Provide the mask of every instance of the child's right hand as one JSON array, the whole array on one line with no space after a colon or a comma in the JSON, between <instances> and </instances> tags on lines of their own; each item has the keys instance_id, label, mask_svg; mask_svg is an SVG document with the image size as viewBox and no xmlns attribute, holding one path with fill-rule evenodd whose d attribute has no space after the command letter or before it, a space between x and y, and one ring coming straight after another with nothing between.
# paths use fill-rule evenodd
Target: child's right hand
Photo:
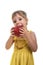
<instances>
[{"instance_id":1,"label":"child's right hand","mask_svg":"<svg viewBox=\"0 0 43 65\"><path fill-rule=\"evenodd\" d=\"M14 37L15 36L14 32L14 28L11 28L11 36Z\"/></svg>"}]
</instances>

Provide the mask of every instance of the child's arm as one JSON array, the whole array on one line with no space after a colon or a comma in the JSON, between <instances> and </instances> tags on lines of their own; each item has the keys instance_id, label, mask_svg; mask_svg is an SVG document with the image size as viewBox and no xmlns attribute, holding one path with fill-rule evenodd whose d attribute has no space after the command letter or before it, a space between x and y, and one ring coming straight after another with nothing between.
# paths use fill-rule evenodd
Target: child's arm
<instances>
[{"instance_id":1,"label":"child's arm","mask_svg":"<svg viewBox=\"0 0 43 65\"><path fill-rule=\"evenodd\" d=\"M11 29L11 35L7 41L5 47L7 49L9 49L12 45L14 41L13 37L14 39L14 29Z\"/></svg>"},{"instance_id":2,"label":"child's arm","mask_svg":"<svg viewBox=\"0 0 43 65\"><path fill-rule=\"evenodd\" d=\"M24 27L21 29L20 27L20 32L21 32L20 36L25 38L27 42L28 46L31 50L31 51L35 52L37 49L37 42L35 33L31 31L26 31L28 30Z\"/></svg>"},{"instance_id":3,"label":"child's arm","mask_svg":"<svg viewBox=\"0 0 43 65\"><path fill-rule=\"evenodd\" d=\"M10 36L6 43L5 48L8 49L12 46L14 39L13 41L13 36Z\"/></svg>"},{"instance_id":4,"label":"child's arm","mask_svg":"<svg viewBox=\"0 0 43 65\"><path fill-rule=\"evenodd\" d=\"M34 32L27 32L26 35L26 39L28 43L28 47L29 46L31 50L35 52L37 49L37 43L36 36Z\"/></svg>"}]
</instances>

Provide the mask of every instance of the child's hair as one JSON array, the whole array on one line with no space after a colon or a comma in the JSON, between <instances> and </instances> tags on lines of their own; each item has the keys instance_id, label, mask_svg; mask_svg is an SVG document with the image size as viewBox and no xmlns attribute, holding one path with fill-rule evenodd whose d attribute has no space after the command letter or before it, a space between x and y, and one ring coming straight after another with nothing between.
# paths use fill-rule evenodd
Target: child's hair
<instances>
[{"instance_id":1,"label":"child's hair","mask_svg":"<svg viewBox=\"0 0 43 65\"><path fill-rule=\"evenodd\" d=\"M23 10L20 10L13 12L12 17L13 20L14 15L15 17L17 13L21 16L27 20L27 16L26 12L22 11Z\"/></svg>"}]
</instances>

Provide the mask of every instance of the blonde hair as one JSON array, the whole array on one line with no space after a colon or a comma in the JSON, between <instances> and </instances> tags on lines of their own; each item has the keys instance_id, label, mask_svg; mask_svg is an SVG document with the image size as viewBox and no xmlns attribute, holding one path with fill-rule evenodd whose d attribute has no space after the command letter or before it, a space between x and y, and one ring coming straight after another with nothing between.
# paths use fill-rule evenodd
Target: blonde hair
<instances>
[{"instance_id":1,"label":"blonde hair","mask_svg":"<svg viewBox=\"0 0 43 65\"><path fill-rule=\"evenodd\" d=\"M27 16L26 12L22 11L23 10L20 10L13 12L12 17L13 20L14 15L15 17L17 13L21 16L27 20Z\"/></svg>"}]
</instances>

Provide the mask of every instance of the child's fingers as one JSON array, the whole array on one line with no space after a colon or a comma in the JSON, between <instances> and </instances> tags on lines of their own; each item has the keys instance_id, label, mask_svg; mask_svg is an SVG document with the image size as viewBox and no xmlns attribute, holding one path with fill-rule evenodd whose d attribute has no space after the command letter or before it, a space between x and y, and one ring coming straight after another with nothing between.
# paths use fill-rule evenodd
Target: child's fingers
<instances>
[{"instance_id":1,"label":"child's fingers","mask_svg":"<svg viewBox=\"0 0 43 65\"><path fill-rule=\"evenodd\" d=\"M19 31L21 35L22 33L23 35L23 31L22 30Z\"/></svg>"},{"instance_id":2,"label":"child's fingers","mask_svg":"<svg viewBox=\"0 0 43 65\"><path fill-rule=\"evenodd\" d=\"M19 28L19 31L24 31L24 29L23 28Z\"/></svg>"},{"instance_id":3,"label":"child's fingers","mask_svg":"<svg viewBox=\"0 0 43 65\"><path fill-rule=\"evenodd\" d=\"M14 30L10 30L11 33L15 31Z\"/></svg>"},{"instance_id":4,"label":"child's fingers","mask_svg":"<svg viewBox=\"0 0 43 65\"><path fill-rule=\"evenodd\" d=\"M11 29L11 33L14 32L14 29Z\"/></svg>"},{"instance_id":5,"label":"child's fingers","mask_svg":"<svg viewBox=\"0 0 43 65\"><path fill-rule=\"evenodd\" d=\"M11 30L11 34L14 35L14 30Z\"/></svg>"},{"instance_id":6,"label":"child's fingers","mask_svg":"<svg viewBox=\"0 0 43 65\"><path fill-rule=\"evenodd\" d=\"M11 34L14 34L14 32L11 32Z\"/></svg>"},{"instance_id":7,"label":"child's fingers","mask_svg":"<svg viewBox=\"0 0 43 65\"><path fill-rule=\"evenodd\" d=\"M11 34L12 38L13 37L15 36Z\"/></svg>"},{"instance_id":8,"label":"child's fingers","mask_svg":"<svg viewBox=\"0 0 43 65\"><path fill-rule=\"evenodd\" d=\"M15 35L14 32L11 32L11 36L14 36Z\"/></svg>"},{"instance_id":9,"label":"child's fingers","mask_svg":"<svg viewBox=\"0 0 43 65\"><path fill-rule=\"evenodd\" d=\"M13 28L10 29L13 30L14 30L14 26Z\"/></svg>"}]
</instances>

